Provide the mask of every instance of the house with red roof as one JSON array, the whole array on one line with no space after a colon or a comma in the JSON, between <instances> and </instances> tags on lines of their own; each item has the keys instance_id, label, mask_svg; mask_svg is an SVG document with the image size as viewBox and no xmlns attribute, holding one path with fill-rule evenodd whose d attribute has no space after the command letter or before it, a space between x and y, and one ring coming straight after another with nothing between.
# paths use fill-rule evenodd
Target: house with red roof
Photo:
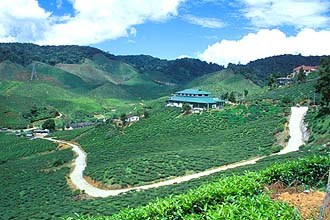
<instances>
[{"instance_id":1,"label":"house with red roof","mask_svg":"<svg viewBox=\"0 0 330 220\"><path fill-rule=\"evenodd\" d=\"M292 72L291 76L294 77L300 72L301 68L306 75L307 75L311 73L311 72L319 69L319 66L308 66L303 65L296 67L293 69L293 74Z\"/></svg>"}]
</instances>

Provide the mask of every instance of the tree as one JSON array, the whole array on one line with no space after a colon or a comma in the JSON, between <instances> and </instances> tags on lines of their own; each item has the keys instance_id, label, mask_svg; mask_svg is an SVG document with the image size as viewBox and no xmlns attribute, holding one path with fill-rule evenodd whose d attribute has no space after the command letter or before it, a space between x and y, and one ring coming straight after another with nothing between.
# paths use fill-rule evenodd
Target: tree
<instances>
[{"instance_id":1,"label":"tree","mask_svg":"<svg viewBox=\"0 0 330 220\"><path fill-rule=\"evenodd\" d=\"M302 67L301 67L298 74L297 75L297 80L300 85L301 82L305 82L306 80L306 75Z\"/></svg>"},{"instance_id":2,"label":"tree","mask_svg":"<svg viewBox=\"0 0 330 220\"><path fill-rule=\"evenodd\" d=\"M319 71L319 78L316 85L315 84L316 92L317 92L321 94L321 105L326 108L329 108L330 98L330 58L325 58L321 60L321 67Z\"/></svg>"},{"instance_id":3,"label":"tree","mask_svg":"<svg viewBox=\"0 0 330 220\"><path fill-rule=\"evenodd\" d=\"M189 104L185 103L184 103L182 107L182 109L185 113L189 113L187 112L191 111L191 106Z\"/></svg>"},{"instance_id":4,"label":"tree","mask_svg":"<svg viewBox=\"0 0 330 220\"><path fill-rule=\"evenodd\" d=\"M236 98L235 97L234 92L231 92L228 98L228 100L232 102L236 102Z\"/></svg>"},{"instance_id":5,"label":"tree","mask_svg":"<svg viewBox=\"0 0 330 220\"><path fill-rule=\"evenodd\" d=\"M45 121L42 125L42 129L47 129L51 131L55 131L55 121L53 119L49 119Z\"/></svg>"},{"instance_id":6,"label":"tree","mask_svg":"<svg viewBox=\"0 0 330 220\"><path fill-rule=\"evenodd\" d=\"M271 74L268 79L268 85L270 89L274 88L276 85L276 78L274 74Z\"/></svg>"},{"instance_id":7,"label":"tree","mask_svg":"<svg viewBox=\"0 0 330 220\"><path fill-rule=\"evenodd\" d=\"M123 112L120 116L120 118L123 124L125 125L126 123L126 118L128 116L124 113Z\"/></svg>"},{"instance_id":8,"label":"tree","mask_svg":"<svg viewBox=\"0 0 330 220\"><path fill-rule=\"evenodd\" d=\"M248 94L248 90L245 89L244 92L244 96L245 98Z\"/></svg>"},{"instance_id":9,"label":"tree","mask_svg":"<svg viewBox=\"0 0 330 220\"><path fill-rule=\"evenodd\" d=\"M283 99L281 100L282 102L283 103L287 105L292 103L293 101L293 99L289 96L287 95L281 98Z\"/></svg>"},{"instance_id":10,"label":"tree","mask_svg":"<svg viewBox=\"0 0 330 220\"><path fill-rule=\"evenodd\" d=\"M224 100L228 99L229 93L227 92L223 94L222 95L222 99Z\"/></svg>"},{"instance_id":11,"label":"tree","mask_svg":"<svg viewBox=\"0 0 330 220\"><path fill-rule=\"evenodd\" d=\"M144 114L144 118L149 118L149 112L148 111L144 111L143 116Z\"/></svg>"}]
</instances>

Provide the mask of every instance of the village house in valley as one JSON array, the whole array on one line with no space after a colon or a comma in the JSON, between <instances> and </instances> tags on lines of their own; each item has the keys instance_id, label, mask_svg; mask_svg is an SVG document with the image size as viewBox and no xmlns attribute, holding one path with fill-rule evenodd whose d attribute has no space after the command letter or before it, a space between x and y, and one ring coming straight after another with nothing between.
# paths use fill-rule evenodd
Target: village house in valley
<instances>
[{"instance_id":1,"label":"village house in valley","mask_svg":"<svg viewBox=\"0 0 330 220\"><path fill-rule=\"evenodd\" d=\"M187 89L180 91L176 92L173 96L169 97L167 101L166 102L166 106L182 107L184 103L185 103L189 104L192 108L193 112L195 110L203 109L202 110L216 109L220 109L224 107L224 100L219 99L217 98L213 98L209 92L193 89Z\"/></svg>"},{"instance_id":2,"label":"village house in valley","mask_svg":"<svg viewBox=\"0 0 330 220\"><path fill-rule=\"evenodd\" d=\"M125 120L128 124L129 123L135 122L140 120L139 116L133 115L127 115Z\"/></svg>"}]
</instances>

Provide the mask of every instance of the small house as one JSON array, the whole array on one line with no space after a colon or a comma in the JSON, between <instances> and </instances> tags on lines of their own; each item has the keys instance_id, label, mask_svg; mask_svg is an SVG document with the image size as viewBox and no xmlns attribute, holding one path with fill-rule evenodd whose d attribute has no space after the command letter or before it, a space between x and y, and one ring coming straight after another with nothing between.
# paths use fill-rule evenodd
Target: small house
<instances>
[{"instance_id":1,"label":"small house","mask_svg":"<svg viewBox=\"0 0 330 220\"><path fill-rule=\"evenodd\" d=\"M302 65L294 68L292 73L291 76L292 78L296 76L300 71L302 69L305 74L306 75L310 74L313 71L315 71L319 69L319 66L308 66Z\"/></svg>"},{"instance_id":2,"label":"small house","mask_svg":"<svg viewBox=\"0 0 330 220\"><path fill-rule=\"evenodd\" d=\"M201 109L205 110L214 109L220 109L224 107L224 100L219 99L217 98L213 98L209 92L193 89L187 89L180 91L176 92L173 96L169 97L167 101L166 102L166 106L181 107L181 109L184 103L185 105L185 103L190 105L192 109Z\"/></svg>"},{"instance_id":3,"label":"small house","mask_svg":"<svg viewBox=\"0 0 330 220\"><path fill-rule=\"evenodd\" d=\"M125 121L125 122L130 123L139 121L140 117L139 119L139 116L133 115L127 115Z\"/></svg>"},{"instance_id":4,"label":"small house","mask_svg":"<svg viewBox=\"0 0 330 220\"><path fill-rule=\"evenodd\" d=\"M49 134L49 130L47 129L35 129L37 130L33 130L33 134L38 135L38 134L41 135L45 135Z\"/></svg>"},{"instance_id":5,"label":"small house","mask_svg":"<svg viewBox=\"0 0 330 220\"><path fill-rule=\"evenodd\" d=\"M82 128L94 125L96 123L90 122L81 122L77 123L73 123L69 125L71 126L68 126L73 129Z\"/></svg>"},{"instance_id":6,"label":"small house","mask_svg":"<svg viewBox=\"0 0 330 220\"><path fill-rule=\"evenodd\" d=\"M287 85L291 84L293 82L291 78L287 77L279 77L281 78L276 78L276 84L280 86Z\"/></svg>"}]
</instances>

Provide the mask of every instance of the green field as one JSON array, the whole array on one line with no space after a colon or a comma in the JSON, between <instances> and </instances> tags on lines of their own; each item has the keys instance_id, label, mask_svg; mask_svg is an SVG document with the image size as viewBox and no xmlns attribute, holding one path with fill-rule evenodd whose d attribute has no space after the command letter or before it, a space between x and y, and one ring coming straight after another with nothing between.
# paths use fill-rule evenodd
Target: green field
<instances>
[{"instance_id":1,"label":"green field","mask_svg":"<svg viewBox=\"0 0 330 220\"><path fill-rule=\"evenodd\" d=\"M290 219L302 219L298 211L293 207L284 202L277 201L270 198L269 192L265 192L265 186L280 181L289 186L292 182L297 180L306 187L311 186L315 187L326 185L326 178L319 179L321 176L326 175L330 162L329 157L323 157L310 157L271 167L256 173L247 173L242 176L223 177L213 183L206 184L198 188L181 195L158 200L145 206L134 209L125 209L118 214L111 217L87 217L82 219L118 220L153 219L236 219L281 219L285 220Z\"/></svg>"},{"instance_id":2,"label":"green field","mask_svg":"<svg viewBox=\"0 0 330 220\"><path fill-rule=\"evenodd\" d=\"M306 147L299 152L291 153L287 155L273 157L262 160L255 165L251 165L234 169L193 180L184 183L152 189L139 192L133 192L118 196L101 199L86 199L80 193L69 188L65 178L69 173L69 169L66 165L75 157L69 149L65 150L52 151L57 148L54 143L41 140L30 140L0 133L0 144L2 159L0 166L0 170L5 172L0 172L0 177L3 181L0 191L0 219L26 219L30 218L39 219L57 219L60 217L70 216L75 217L83 215L96 216L109 216L127 207L134 207L145 204L156 199L187 192L188 191L208 182L222 182L223 175L230 175L233 173L244 173L245 170L256 170L270 166L271 164L282 163L285 161L291 161L298 157L302 157L313 154L328 154L327 151L315 151L315 149ZM18 151L14 155L8 152L9 147L12 151ZM73 136L80 135L79 129ZM48 168L50 172L43 172ZM207 185L203 188L208 189Z\"/></svg>"},{"instance_id":3,"label":"green field","mask_svg":"<svg viewBox=\"0 0 330 220\"><path fill-rule=\"evenodd\" d=\"M122 130L109 126L103 126L90 130L75 141L79 142L88 154L88 165L85 174L108 185L124 186L139 185L174 176L180 176L205 170L214 167L219 166L262 155L272 153L272 146L275 141L274 134L281 129L286 121L283 117L285 109L264 102L258 105L230 107L220 111L205 112L201 114L183 115L176 109L171 108L152 111L150 118L142 120Z\"/></svg>"}]
</instances>

